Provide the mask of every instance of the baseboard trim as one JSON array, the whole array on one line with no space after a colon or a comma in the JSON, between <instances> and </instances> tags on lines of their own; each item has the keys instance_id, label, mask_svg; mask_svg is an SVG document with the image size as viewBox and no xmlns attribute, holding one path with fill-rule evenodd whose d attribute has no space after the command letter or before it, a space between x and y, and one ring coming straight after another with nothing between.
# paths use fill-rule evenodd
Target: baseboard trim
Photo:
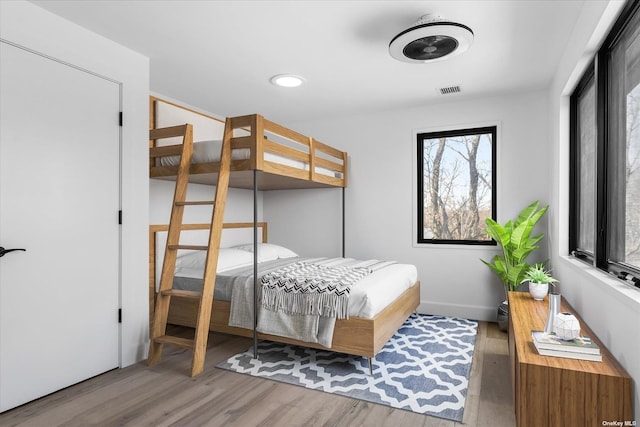
<instances>
[{"instance_id":1,"label":"baseboard trim","mask_svg":"<svg viewBox=\"0 0 640 427\"><path fill-rule=\"evenodd\" d=\"M446 303L428 302L422 301L418 307L417 311L420 313L446 316L459 317L470 319L494 322L497 322L497 303L495 307L490 307L466 305Z\"/></svg>"}]
</instances>

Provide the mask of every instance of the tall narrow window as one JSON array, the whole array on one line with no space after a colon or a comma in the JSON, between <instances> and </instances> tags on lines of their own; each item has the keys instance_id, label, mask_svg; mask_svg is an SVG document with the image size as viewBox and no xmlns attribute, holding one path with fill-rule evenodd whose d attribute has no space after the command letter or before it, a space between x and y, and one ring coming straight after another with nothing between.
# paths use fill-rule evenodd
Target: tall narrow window
<instances>
[{"instance_id":1,"label":"tall narrow window","mask_svg":"<svg viewBox=\"0 0 640 427\"><path fill-rule=\"evenodd\" d=\"M496 244L487 234L485 228L485 218L490 217L495 218L495 174L494 170L496 137L496 126L417 134L418 164L418 227L417 243Z\"/></svg>"},{"instance_id":2,"label":"tall narrow window","mask_svg":"<svg viewBox=\"0 0 640 427\"><path fill-rule=\"evenodd\" d=\"M640 14L636 13L622 33L619 39L610 50L608 89L610 99L609 103L608 168L608 180L610 187L608 194L609 218L608 237L609 257L612 262L621 266L631 265L640 269L640 53Z\"/></svg>"},{"instance_id":3,"label":"tall narrow window","mask_svg":"<svg viewBox=\"0 0 640 427\"><path fill-rule=\"evenodd\" d=\"M572 148L575 158L574 170L576 182L580 184L576 187L573 208L576 216L575 233L573 245L576 251L580 252L582 256L592 259L594 254L596 226L595 220L596 216L596 176L594 172L596 168L596 103L594 74L592 72L585 75L571 98L575 133L572 142Z\"/></svg>"},{"instance_id":4,"label":"tall narrow window","mask_svg":"<svg viewBox=\"0 0 640 427\"><path fill-rule=\"evenodd\" d=\"M571 182L570 191L572 196L569 243L571 252L578 257L636 286L640 286L640 2L629 2L599 51L593 65L588 68L571 97Z\"/></svg>"}]
</instances>

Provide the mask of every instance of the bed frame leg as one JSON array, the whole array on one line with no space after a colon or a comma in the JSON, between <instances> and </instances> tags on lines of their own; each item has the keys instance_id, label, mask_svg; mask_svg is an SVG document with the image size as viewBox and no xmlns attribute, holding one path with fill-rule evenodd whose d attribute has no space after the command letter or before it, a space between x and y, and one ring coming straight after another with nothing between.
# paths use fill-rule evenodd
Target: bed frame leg
<instances>
[{"instance_id":1,"label":"bed frame leg","mask_svg":"<svg viewBox=\"0 0 640 427\"><path fill-rule=\"evenodd\" d=\"M373 365L374 357L369 357L368 360L369 368L369 372L370 376L373 376Z\"/></svg>"}]
</instances>

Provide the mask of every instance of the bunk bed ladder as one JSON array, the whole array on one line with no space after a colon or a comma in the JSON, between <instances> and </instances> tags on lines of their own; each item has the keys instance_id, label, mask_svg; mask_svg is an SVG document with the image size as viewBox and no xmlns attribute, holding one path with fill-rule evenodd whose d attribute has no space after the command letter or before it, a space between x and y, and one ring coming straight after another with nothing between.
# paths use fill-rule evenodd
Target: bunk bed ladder
<instances>
[{"instance_id":1,"label":"bunk bed ladder","mask_svg":"<svg viewBox=\"0 0 640 427\"><path fill-rule=\"evenodd\" d=\"M150 366L160 362L164 343L193 350L191 376L195 376L203 372L205 359L219 251L229 179L231 159L231 143L232 131L227 120L221 151L220 163L214 201L186 201L193 147L193 132L190 124L160 129L150 130L150 139L154 140L179 136L183 137L183 144L151 148L151 158L167 156L180 156L173 203L167 236L167 240L159 288L156 299L149 352L147 361ZM202 292L173 289L173 285L177 254L180 249L206 251L206 261L203 282ZM205 246L180 244L180 234L183 224L183 215L185 206L213 205L213 209L208 244ZM170 303L173 296L197 301L198 306L195 331L193 339L167 335L166 329Z\"/></svg>"}]
</instances>

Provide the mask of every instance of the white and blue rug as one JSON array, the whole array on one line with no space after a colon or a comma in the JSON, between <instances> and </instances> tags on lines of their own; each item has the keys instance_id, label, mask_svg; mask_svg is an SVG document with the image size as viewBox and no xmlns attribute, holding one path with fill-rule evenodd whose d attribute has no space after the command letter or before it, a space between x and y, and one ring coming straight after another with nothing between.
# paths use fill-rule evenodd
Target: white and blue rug
<instances>
[{"instance_id":1,"label":"white and blue rug","mask_svg":"<svg viewBox=\"0 0 640 427\"><path fill-rule=\"evenodd\" d=\"M366 358L327 351L293 346L265 341L258 344L258 359L253 359L253 349L236 355L217 366L224 369L314 389L380 404L457 421L462 420L478 322L460 318L413 314L375 357L373 365L373 377L369 373L369 366Z\"/></svg>"}]
</instances>

